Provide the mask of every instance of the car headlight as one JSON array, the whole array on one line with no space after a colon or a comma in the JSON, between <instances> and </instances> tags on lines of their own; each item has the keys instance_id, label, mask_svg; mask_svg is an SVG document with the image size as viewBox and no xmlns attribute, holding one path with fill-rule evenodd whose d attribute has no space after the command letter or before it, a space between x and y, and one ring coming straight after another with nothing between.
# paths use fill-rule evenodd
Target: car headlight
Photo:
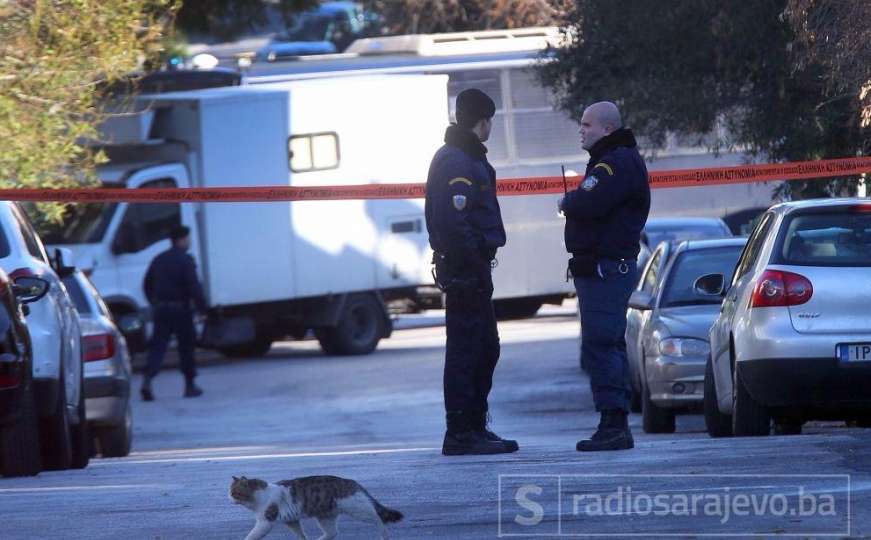
<instances>
[{"instance_id":1,"label":"car headlight","mask_svg":"<svg viewBox=\"0 0 871 540\"><path fill-rule=\"evenodd\" d=\"M708 342L703 340L688 338L667 338L660 341L659 346L660 355L675 357L706 357L710 352L710 347Z\"/></svg>"}]
</instances>

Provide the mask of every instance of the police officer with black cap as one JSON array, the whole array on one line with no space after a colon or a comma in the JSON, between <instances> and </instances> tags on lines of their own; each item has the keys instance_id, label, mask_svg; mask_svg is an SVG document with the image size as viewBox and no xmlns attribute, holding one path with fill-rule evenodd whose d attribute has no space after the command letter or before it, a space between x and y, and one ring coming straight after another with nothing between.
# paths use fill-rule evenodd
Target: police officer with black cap
<instances>
[{"instance_id":1,"label":"police officer with black cap","mask_svg":"<svg viewBox=\"0 0 871 540\"><path fill-rule=\"evenodd\" d=\"M497 249L505 245L506 237L496 193L495 171L486 158L487 149L482 143L488 140L495 111L494 101L479 89L467 89L458 95L456 101L456 123L447 128L444 145L435 154L428 173L425 210L427 228L434 255L436 282L445 293L447 342L443 385L447 426L442 451L444 455L512 453L519 448L516 441L502 439L488 429L488 398L492 385L492 378L500 353L499 337L492 302L493 284L491 275Z\"/></svg>"},{"instance_id":2,"label":"police officer with black cap","mask_svg":"<svg viewBox=\"0 0 871 540\"><path fill-rule=\"evenodd\" d=\"M144 401L154 400L150 381L159 373L171 336L176 335L181 370L186 380L184 397L199 397L203 392L194 382L196 375L194 309L201 313L206 311L206 303L202 288L197 276L195 261L187 252L190 247L190 229L184 226L176 226L171 232L172 247L159 255L152 261L145 276L144 285L145 294L152 307L154 330L148 354L146 371L141 389L141 396Z\"/></svg>"},{"instance_id":3,"label":"police officer with black cap","mask_svg":"<svg viewBox=\"0 0 871 540\"><path fill-rule=\"evenodd\" d=\"M617 106L609 102L599 102L588 107L583 113L580 130L583 148L589 151L590 157L583 182L558 203L566 217L565 234L566 249L573 255L569 264L580 303L582 335L582 357L589 372L593 397L600 419L599 427L590 439L578 442L576 449L582 451L633 449L634 443L628 424L631 390L625 340L626 314L629 297L637 281L637 260L641 233L649 214L650 198L647 169L632 132L624 127Z\"/></svg>"}]
</instances>

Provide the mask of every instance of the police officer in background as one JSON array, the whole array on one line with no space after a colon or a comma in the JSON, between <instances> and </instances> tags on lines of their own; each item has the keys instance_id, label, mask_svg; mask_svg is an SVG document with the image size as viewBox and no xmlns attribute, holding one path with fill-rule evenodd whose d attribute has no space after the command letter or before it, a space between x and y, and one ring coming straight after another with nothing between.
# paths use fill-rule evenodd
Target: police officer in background
<instances>
[{"instance_id":1,"label":"police officer in background","mask_svg":"<svg viewBox=\"0 0 871 540\"><path fill-rule=\"evenodd\" d=\"M632 132L623 126L618 108L611 102L599 102L588 107L583 113L580 130L582 145L591 154L581 186L559 201L559 207L566 215L565 236L566 249L573 255L569 265L580 303L582 336L582 357L589 372L595 407L601 416L598 428L590 439L577 442L577 451L591 451L631 449L634 443L628 424L631 390L625 340L626 314L630 295L637 282L637 264L640 236L649 214L650 196L647 170Z\"/></svg>"},{"instance_id":2,"label":"police officer in background","mask_svg":"<svg viewBox=\"0 0 871 540\"><path fill-rule=\"evenodd\" d=\"M149 350L141 394L143 401L154 400L150 381L159 373L171 336L176 335L181 370L186 380L184 397L199 397L203 392L194 382L196 371L194 355L195 343L194 308L199 312L205 312L206 304L202 288L198 279L194 260L187 252L190 247L190 229L184 226L176 226L171 232L172 247L159 255L152 261L145 276L144 285L145 294L152 307L154 330Z\"/></svg>"},{"instance_id":3,"label":"police officer in background","mask_svg":"<svg viewBox=\"0 0 871 540\"><path fill-rule=\"evenodd\" d=\"M482 143L488 140L495 111L494 101L479 89L467 89L456 98L456 123L447 128L444 145L435 154L428 173L425 209L426 221L430 244L433 250L437 284L445 293L447 342L443 385L447 426L442 453L446 455L514 453L518 448L516 441L502 439L488 429L488 396L492 386L492 378L500 353L500 346L492 300L493 286L491 273L497 249L505 245L506 237L496 193L495 171L486 158L487 149Z\"/></svg>"}]
</instances>

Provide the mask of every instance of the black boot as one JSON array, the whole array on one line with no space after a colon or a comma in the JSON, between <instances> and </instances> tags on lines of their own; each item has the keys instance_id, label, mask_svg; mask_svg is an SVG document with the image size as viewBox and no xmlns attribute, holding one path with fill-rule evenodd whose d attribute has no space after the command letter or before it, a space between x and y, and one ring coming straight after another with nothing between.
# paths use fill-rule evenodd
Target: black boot
<instances>
[{"instance_id":1,"label":"black boot","mask_svg":"<svg viewBox=\"0 0 871 540\"><path fill-rule=\"evenodd\" d=\"M186 398L193 398L201 396L203 392L194 382L194 378L187 378L186 381L184 396Z\"/></svg>"},{"instance_id":2,"label":"black boot","mask_svg":"<svg viewBox=\"0 0 871 540\"><path fill-rule=\"evenodd\" d=\"M628 414L621 410L603 410L601 414L601 418L597 430L590 439L579 441L576 446L577 451L587 452L592 451L602 451L630 449L634 447L634 441L628 426Z\"/></svg>"},{"instance_id":3,"label":"black boot","mask_svg":"<svg viewBox=\"0 0 871 540\"><path fill-rule=\"evenodd\" d=\"M143 378L142 385L140 389L140 392L142 400L147 402L154 401L154 398L151 387L151 377L147 375Z\"/></svg>"},{"instance_id":4,"label":"black boot","mask_svg":"<svg viewBox=\"0 0 871 540\"><path fill-rule=\"evenodd\" d=\"M496 442L500 442L505 445L506 449L510 452L515 452L519 450L519 446L516 440L504 439L500 437L492 431L488 429L489 417L489 413L485 411L481 412L476 411L472 416L472 428L482 433L487 440Z\"/></svg>"},{"instance_id":5,"label":"black boot","mask_svg":"<svg viewBox=\"0 0 871 540\"><path fill-rule=\"evenodd\" d=\"M503 442L488 440L483 433L474 429L470 418L460 411L447 413L447 420L448 428L444 438L442 453L447 456L464 455L484 455L510 453Z\"/></svg>"}]
</instances>

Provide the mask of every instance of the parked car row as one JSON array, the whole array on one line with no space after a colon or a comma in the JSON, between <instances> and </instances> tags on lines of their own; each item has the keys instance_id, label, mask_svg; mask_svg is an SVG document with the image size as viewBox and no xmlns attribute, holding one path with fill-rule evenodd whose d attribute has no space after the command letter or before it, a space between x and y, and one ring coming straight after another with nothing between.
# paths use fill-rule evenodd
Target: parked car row
<instances>
[{"instance_id":1,"label":"parked car row","mask_svg":"<svg viewBox=\"0 0 871 540\"><path fill-rule=\"evenodd\" d=\"M75 278L75 269L65 263L62 250L51 258L20 205L8 202L0 202L0 302L4 305L0 311L0 426L0 470L4 476L33 475L44 469L55 470L86 467L93 452L87 401L90 382L85 365L92 355L91 321L81 316L65 283ZM126 355L126 348L121 341L119 348ZM127 382L129 395L129 369Z\"/></svg>"},{"instance_id":2,"label":"parked car row","mask_svg":"<svg viewBox=\"0 0 871 540\"><path fill-rule=\"evenodd\" d=\"M845 420L871 428L871 303L871 203L861 199L828 199L777 204L762 215L748 239L709 240L659 244L644 269L627 313L627 352L646 433L674 432L674 413L702 408L707 429L712 437L766 435L800 433L804 422L815 419Z\"/></svg>"}]
</instances>

